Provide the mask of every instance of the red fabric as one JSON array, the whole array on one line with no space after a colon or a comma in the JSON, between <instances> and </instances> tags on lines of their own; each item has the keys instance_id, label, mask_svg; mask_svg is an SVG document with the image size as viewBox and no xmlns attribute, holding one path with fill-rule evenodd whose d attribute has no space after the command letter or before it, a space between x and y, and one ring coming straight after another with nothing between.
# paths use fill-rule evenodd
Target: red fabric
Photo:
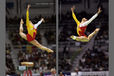
<instances>
[{"instance_id":1,"label":"red fabric","mask_svg":"<svg viewBox=\"0 0 114 76\"><path fill-rule=\"evenodd\" d=\"M28 71L30 75L31 76L32 76L32 72L33 71L29 70Z\"/></svg>"},{"instance_id":2,"label":"red fabric","mask_svg":"<svg viewBox=\"0 0 114 76\"><path fill-rule=\"evenodd\" d=\"M24 71L24 75L22 76L26 76L26 71Z\"/></svg>"},{"instance_id":3,"label":"red fabric","mask_svg":"<svg viewBox=\"0 0 114 76\"><path fill-rule=\"evenodd\" d=\"M29 76L32 76L32 71L31 70L27 70L27 71L28 72L24 71L24 75L22 76L27 76L25 75Z\"/></svg>"},{"instance_id":4,"label":"red fabric","mask_svg":"<svg viewBox=\"0 0 114 76\"><path fill-rule=\"evenodd\" d=\"M27 76L29 76L29 71L27 71Z\"/></svg>"},{"instance_id":5,"label":"red fabric","mask_svg":"<svg viewBox=\"0 0 114 76\"><path fill-rule=\"evenodd\" d=\"M29 41L29 42L35 39L36 35L35 31L33 34L33 38L30 34L25 35L27 36L27 41Z\"/></svg>"},{"instance_id":6,"label":"red fabric","mask_svg":"<svg viewBox=\"0 0 114 76\"><path fill-rule=\"evenodd\" d=\"M80 30L78 31L79 35L79 36L83 36L87 37L85 34L85 33L87 26L83 26L85 27L79 27Z\"/></svg>"}]
</instances>

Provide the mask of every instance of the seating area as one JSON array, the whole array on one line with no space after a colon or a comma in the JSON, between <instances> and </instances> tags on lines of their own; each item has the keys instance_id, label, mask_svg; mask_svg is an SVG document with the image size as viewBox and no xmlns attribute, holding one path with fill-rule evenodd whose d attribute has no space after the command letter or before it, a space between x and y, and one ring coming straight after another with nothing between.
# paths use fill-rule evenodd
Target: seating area
<instances>
[{"instance_id":1,"label":"seating area","mask_svg":"<svg viewBox=\"0 0 114 76\"><path fill-rule=\"evenodd\" d=\"M6 51L5 49L6 55L6 68L5 66L6 75L12 75L12 76L16 74L14 65L12 59L11 54L11 50L12 52L10 44L6 44Z\"/></svg>"},{"instance_id":2,"label":"seating area","mask_svg":"<svg viewBox=\"0 0 114 76\"><path fill-rule=\"evenodd\" d=\"M29 62L33 62L35 64L32 68L32 72L35 73L47 72L51 70L53 68L55 68L56 64L56 62L55 57L56 59L55 54L56 53L52 54L48 54L47 52L39 50L35 50L34 48L34 51L30 52L31 51L22 52L24 51L19 51L18 55L18 59L21 66L21 62L27 62L25 61Z\"/></svg>"}]
</instances>

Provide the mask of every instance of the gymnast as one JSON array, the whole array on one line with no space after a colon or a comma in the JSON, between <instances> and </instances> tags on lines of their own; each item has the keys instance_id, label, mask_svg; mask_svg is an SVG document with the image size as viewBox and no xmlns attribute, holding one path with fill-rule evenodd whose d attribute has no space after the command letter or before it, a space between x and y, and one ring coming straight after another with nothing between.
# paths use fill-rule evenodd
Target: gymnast
<instances>
[{"instance_id":1,"label":"gymnast","mask_svg":"<svg viewBox=\"0 0 114 76\"><path fill-rule=\"evenodd\" d=\"M26 25L28 33L28 34L23 33L23 26L24 22L23 19L21 19L20 24L19 33L21 37L29 42L42 50L49 52L47 53L51 53L54 51L42 45L35 39L37 32L37 28L43 21L44 23L44 19L42 17L41 19L38 23L34 24L29 20L29 11L30 5L27 6L26 19Z\"/></svg>"},{"instance_id":2,"label":"gymnast","mask_svg":"<svg viewBox=\"0 0 114 76\"><path fill-rule=\"evenodd\" d=\"M74 40L82 42L89 42L94 35L101 29L99 28L97 28L93 31L95 32L93 32L88 36L85 35L85 32L88 25L89 24L101 13L101 8L99 8L97 13L88 20L86 18L82 18L81 22L79 21L78 20L75 14L74 13L75 6L74 5L71 9L72 13L72 16L75 21L77 25L77 32L78 36L71 35L70 38L72 38Z\"/></svg>"}]
</instances>

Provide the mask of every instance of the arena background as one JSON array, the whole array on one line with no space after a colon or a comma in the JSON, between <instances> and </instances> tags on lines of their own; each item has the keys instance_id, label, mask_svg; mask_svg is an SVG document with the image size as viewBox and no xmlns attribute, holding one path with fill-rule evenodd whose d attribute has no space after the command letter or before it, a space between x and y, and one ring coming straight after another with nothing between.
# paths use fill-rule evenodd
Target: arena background
<instances>
[{"instance_id":1,"label":"arena background","mask_svg":"<svg viewBox=\"0 0 114 76\"><path fill-rule=\"evenodd\" d=\"M109 1L107 0L59 0L59 33L58 31L59 39L59 59L59 64L58 70L59 68L59 73L62 72L63 72L64 75L85 76L94 76L94 75L98 76L102 75L103 76L109 76ZM92 23L88 25L86 32L87 36L88 35L95 30L96 27L100 28L100 29L99 33L92 38L90 42L86 43L85 43L74 41L71 39L70 38L71 35L77 35L76 28L76 24L72 17L71 8L74 4L75 5L75 9L74 11L76 15L80 22L82 20L80 19L84 17L88 19L92 17L97 11L98 7L101 7L102 11L102 12Z\"/></svg>"},{"instance_id":2,"label":"arena background","mask_svg":"<svg viewBox=\"0 0 114 76\"><path fill-rule=\"evenodd\" d=\"M107 2L103 2L105 3L101 2L104 8L106 5L107 4L109 3ZM94 11L90 17L95 13ZM79 45L79 44L76 43L76 45L80 46ZM73 21L74 25L75 27L75 23ZM107 13L104 11L103 9L104 13ZM78 9L78 7L75 8ZM93 27L92 27L93 29L95 28ZM91 31L93 31L92 28ZM77 10L76 12L78 13ZM91 30L86 30L89 31ZM97 2L96 4L98 4ZM96 5L94 6L96 7ZM96 10L98 9L94 9ZM90 10L89 12L91 12ZM101 0L101 1L102 1L103 0ZM83 2L83 1L82 0L82 2ZM105 5L105 6L104 7L104 5ZM69 6L69 8L70 8L70 7ZM108 8L108 7L107 6L107 8ZM106 11L106 8L105 9ZM87 11L86 10L86 12L87 12ZM107 14L108 16L108 13ZM31 15L31 14L30 13L30 15ZM94 26L95 26L95 25L94 24ZM104 26L104 25L103 24L103 26ZM100 26L100 28L101 28L101 27ZM107 29L107 28L106 27L106 29ZM75 34L75 33L74 32L74 34ZM7 45L7 44L6 43L6 45Z\"/></svg>"},{"instance_id":3,"label":"arena background","mask_svg":"<svg viewBox=\"0 0 114 76\"><path fill-rule=\"evenodd\" d=\"M5 31L6 21L5 23L6 16L5 18L6 12L5 8L6 10L5 6L6 8L6 0L1 0L0 3L0 14L1 12L0 17L0 25L1 23L0 31L0 35L3 35L1 36L0 37L0 44L1 42L0 47L0 51L1 49L0 54L0 70L1 68L0 74L1 76L5 76L5 37L6 39L5 34L6 34ZM113 42L114 42L113 38L114 40L113 31L113 27L114 29L113 25L113 21L114 15L113 16L114 10L113 11L114 4L113 6L114 0L109 0L109 30L110 28L109 33L109 37L110 35L109 40L110 40L109 47L110 52L109 53L110 57L109 62L110 67L109 65L110 71L110 75L113 75L114 74L113 70L114 70L113 66L114 68L113 62L114 64L113 57L114 59L113 55L114 57L113 53L114 54L113 48L114 50L113 44L114 46Z\"/></svg>"},{"instance_id":4,"label":"arena background","mask_svg":"<svg viewBox=\"0 0 114 76\"><path fill-rule=\"evenodd\" d=\"M22 67L21 64L21 62L30 61L30 62L34 62L35 65L31 68L33 76L38 76L42 75L46 73L46 74L51 72L51 68L52 69L56 68L56 21L55 0L6 0L6 38L5 42L6 40L5 46L6 44L6 65L5 67L6 75L13 76L21 76L19 75L23 74L24 70L26 70L26 67ZM31 6L29 12L30 19L33 23L37 23L41 18L42 17L44 18L45 22L40 25L37 30L37 35L36 40L43 45L54 50L54 52L55 53L51 54L46 53L48 52L42 51L36 47L32 45L25 40L20 37L19 34L20 19L23 18L25 24L26 22L26 9L28 4L32 5ZM23 28L24 26L24 32L27 33L26 26L24 23Z\"/></svg>"}]
</instances>

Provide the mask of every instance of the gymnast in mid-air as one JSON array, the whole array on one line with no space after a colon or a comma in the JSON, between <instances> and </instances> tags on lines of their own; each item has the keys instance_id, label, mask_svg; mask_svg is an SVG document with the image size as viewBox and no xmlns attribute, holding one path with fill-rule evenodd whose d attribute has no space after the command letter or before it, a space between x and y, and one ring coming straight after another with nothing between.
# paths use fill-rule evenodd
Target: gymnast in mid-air
<instances>
[{"instance_id":1,"label":"gymnast in mid-air","mask_svg":"<svg viewBox=\"0 0 114 76\"><path fill-rule=\"evenodd\" d=\"M71 9L72 13L72 16L75 21L77 25L77 32L78 36L71 35L70 38L72 38L74 40L82 42L89 42L94 35L101 29L99 28L97 28L93 31L95 32L93 32L88 36L85 35L85 32L88 25L89 24L101 13L101 8L99 8L97 13L88 20L86 18L82 18L81 22L79 21L78 20L75 14L74 13L75 6L74 5Z\"/></svg>"},{"instance_id":2,"label":"gymnast in mid-air","mask_svg":"<svg viewBox=\"0 0 114 76\"><path fill-rule=\"evenodd\" d=\"M27 6L26 17L26 25L28 33L28 34L23 33L23 26L24 22L23 19L21 19L20 24L19 33L21 37L29 42L42 50L49 52L47 53L51 53L54 51L42 45L35 39L37 32L37 28L43 21L44 23L44 19L42 17L41 19L38 23L34 24L29 20L29 11L30 5Z\"/></svg>"}]
</instances>

